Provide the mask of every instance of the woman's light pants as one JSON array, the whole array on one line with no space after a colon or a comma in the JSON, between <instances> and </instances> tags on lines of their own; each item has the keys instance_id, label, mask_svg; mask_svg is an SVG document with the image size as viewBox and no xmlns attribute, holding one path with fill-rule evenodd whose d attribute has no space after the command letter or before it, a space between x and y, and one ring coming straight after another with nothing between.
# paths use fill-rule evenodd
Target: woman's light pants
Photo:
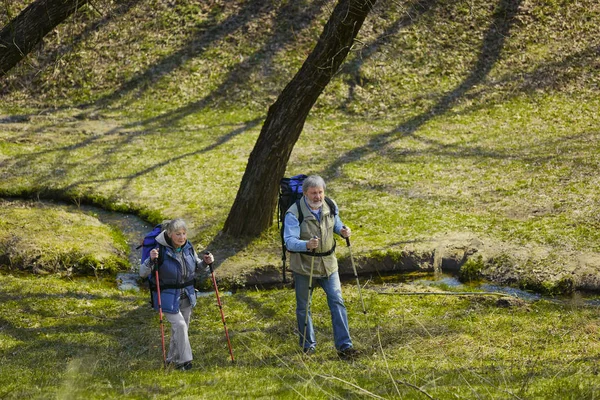
<instances>
[{"instance_id":1,"label":"woman's light pants","mask_svg":"<svg viewBox=\"0 0 600 400\"><path fill-rule=\"evenodd\" d=\"M188 334L189 325L192 311L192 306L188 307L181 307L179 313L165 313L164 315L171 325L171 336L167 358L167 362L170 363L180 364L193 360Z\"/></svg>"}]
</instances>

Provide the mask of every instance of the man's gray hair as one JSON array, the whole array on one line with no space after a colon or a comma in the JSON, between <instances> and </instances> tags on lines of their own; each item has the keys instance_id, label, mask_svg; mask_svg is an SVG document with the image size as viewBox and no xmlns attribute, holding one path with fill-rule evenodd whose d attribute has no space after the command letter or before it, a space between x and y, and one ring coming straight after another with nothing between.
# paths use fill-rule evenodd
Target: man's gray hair
<instances>
[{"instance_id":1,"label":"man's gray hair","mask_svg":"<svg viewBox=\"0 0 600 400\"><path fill-rule=\"evenodd\" d=\"M187 232L187 227L185 221L181 218L177 218L170 221L169 222L166 228L167 234L171 234L176 231L178 231L182 229Z\"/></svg>"},{"instance_id":2,"label":"man's gray hair","mask_svg":"<svg viewBox=\"0 0 600 400\"><path fill-rule=\"evenodd\" d=\"M324 179L318 175L311 175L304 179L302 187L303 193L306 193L309 188L315 187L319 187L323 189L325 192L326 186Z\"/></svg>"}]
</instances>

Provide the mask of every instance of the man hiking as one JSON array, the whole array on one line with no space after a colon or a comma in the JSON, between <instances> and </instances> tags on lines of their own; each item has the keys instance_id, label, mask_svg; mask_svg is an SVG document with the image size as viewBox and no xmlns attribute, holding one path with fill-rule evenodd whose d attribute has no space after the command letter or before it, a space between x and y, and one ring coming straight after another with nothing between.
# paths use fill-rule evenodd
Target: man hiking
<instances>
[{"instance_id":1,"label":"man hiking","mask_svg":"<svg viewBox=\"0 0 600 400\"><path fill-rule=\"evenodd\" d=\"M336 204L325 196L326 183L319 175L312 175L305 178L302 185L303 197L286 210L283 237L287 249L290 253L290 267L295 281L296 313L300 345L305 354L314 354L317 344L311 317L310 304L313 289L316 283L324 290L331 315L335 348L341 358L348 358L356 355L349 332L347 312L342 296L337 259L335 255L335 240L333 233L338 234L345 238L350 236L351 232L340 220L339 211Z\"/></svg>"}]
</instances>

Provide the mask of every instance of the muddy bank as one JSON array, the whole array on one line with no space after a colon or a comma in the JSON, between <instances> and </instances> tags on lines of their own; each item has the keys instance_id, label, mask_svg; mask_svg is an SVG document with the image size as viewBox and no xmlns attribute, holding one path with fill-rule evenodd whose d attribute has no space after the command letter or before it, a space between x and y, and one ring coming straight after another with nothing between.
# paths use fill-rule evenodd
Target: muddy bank
<instances>
[{"instance_id":1,"label":"muddy bank","mask_svg":"<svg viewBox=\"0 0 600 400\"><path fill-rule=\"evenodd\" d=\"M518 287L544 294L563 294L579 291L600 293L600 254L594 253L569 252L548 248L530 246L520 247L495 241L490 238L481 238L469 233L454 233L420 243L408 245L402 249L354 255L358 274L364 277L391 274L399 274L417 272L442 272L456 274L464 281L481 279L501 285ZM230 275L226 266L221 272L222 279L242 281L247 285L273 285L282 283L282 264L261 266L236 277ZM338 255L340 274L348 280L354 276L351 261L339 245ZM287 273L287 281L291 281L291 275Z\"/></svg>"}]
</instances>

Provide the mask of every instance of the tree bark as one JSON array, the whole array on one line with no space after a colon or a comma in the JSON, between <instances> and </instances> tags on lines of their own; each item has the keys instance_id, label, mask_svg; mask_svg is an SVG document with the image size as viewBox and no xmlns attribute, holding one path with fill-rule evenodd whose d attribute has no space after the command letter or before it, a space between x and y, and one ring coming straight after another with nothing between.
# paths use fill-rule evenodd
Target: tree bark
<instances>
[{"instance_id":1,"label":"tree bark","mask_svg":"<svg viewBox=\"0 0 600 400\"><path fill-rule=\"evenodd\" d=\"M28 54L36 45L42 41L43 37L66 19L82 6L88 2L88 0L37 0L24 9L21 13L0 31L0 78L4 75Z\"/></svg>"},{"instance_id":2,"label":"tree bark","mask_svg":"<svg viewBox=\"0 0 600 400\"><path fill-rule=\"evenodd\" d=\"M317 44L298 72L284 89L274 104L269 108L265 122L250 157L235 200L224 226L223 232L233 237L255 237L272 225L277 199L279 183L285 172L292 150L300 135L309 112L348 54L356 36L376 0L339 0L322 32Z\"/></svg>"}]
</instances>

